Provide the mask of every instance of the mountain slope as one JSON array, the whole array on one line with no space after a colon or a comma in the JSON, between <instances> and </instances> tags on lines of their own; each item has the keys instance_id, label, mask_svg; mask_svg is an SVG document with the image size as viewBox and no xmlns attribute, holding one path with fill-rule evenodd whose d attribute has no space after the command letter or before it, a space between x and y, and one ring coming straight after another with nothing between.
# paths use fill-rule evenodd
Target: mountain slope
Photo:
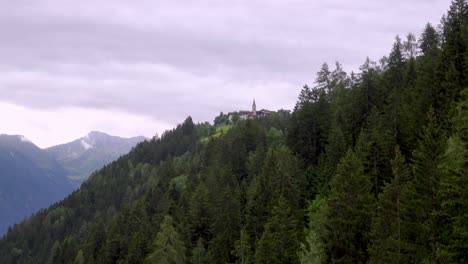
<instances>
[{"instance_id":1,"label":"mountain slope","mask_svg":"<svg viewBox=\"0 0 468 264\"><path fill-rule=\"evenodd\" d=\"M66 171L55 160L55 159L30 142L23 136L0 135L0 234L3 234L9 226L41 208L49 206L52 203L60 200L72 191L73 187L69 181L64 177Z\"/></svg>"},{"instance_id":2,"label":"mountain slope","mask_svg":"<svg viewBox=\"0 0 468 264\"><path fill-rule=\"evenodd\" d=\"M310 263L467 263L468 219L468 166L467 162L468 70L468 58L459 56L468 49L465 32L468 27L468 3L464 0L455 0L443 22L443 43L439 46L436 34L423 34L423 52L420 56L404 55L403 48L415 44L403 45L398 37L389 57L379 67L367 61L359 74L348 76L339 65L331 73L325 63L318 75L316 86L311 89L306 85L302 90L293 113L238 121L229 130L214 136L215 128L207 124L194 125L190 118L160 138L138 144L131 152L93 174L78 190L63 200L16 226L0 242L0 263ZM436 32L429 24L424 32ZM434 61L439 65L435 74Z\"/></svg>"},{"instance_id":3,"label":"mountain slope","mask_svg":"<svg viewBox=\"0 0 468 264\"><path fill-rule=\"evenodd\" d=\"M123 138L115 136L111 136L105 133L93 131L86 136L71 142L47 148L46 151L56 159L67 171L67 177L73 181L78 186L83 181L88 178L91 173L124 154L129 152L137 143L145 140L147 138L141 137Z\"/></svg>"}]
</instances>

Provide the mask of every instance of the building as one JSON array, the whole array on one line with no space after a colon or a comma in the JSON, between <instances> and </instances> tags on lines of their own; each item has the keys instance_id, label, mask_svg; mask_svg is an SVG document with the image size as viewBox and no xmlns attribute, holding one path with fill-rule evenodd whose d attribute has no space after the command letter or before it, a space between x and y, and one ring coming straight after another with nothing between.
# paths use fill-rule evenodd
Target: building
<instances>
[{"instance_id":1,"label":"building","mask_svg":"<svg viewBox=\"0 0 468 264\"><path fill-rule=\"evenodd\" d=\"M250 111L244 110L233 112L228 113L228 117L230 122L232 122L234 117L237 117L242 120L253 119L257 117L264 117L276 112L265 109L258 111L257 110L255 99L254 98L252 105L252 107Z\"/></svg>"}]
</instances>

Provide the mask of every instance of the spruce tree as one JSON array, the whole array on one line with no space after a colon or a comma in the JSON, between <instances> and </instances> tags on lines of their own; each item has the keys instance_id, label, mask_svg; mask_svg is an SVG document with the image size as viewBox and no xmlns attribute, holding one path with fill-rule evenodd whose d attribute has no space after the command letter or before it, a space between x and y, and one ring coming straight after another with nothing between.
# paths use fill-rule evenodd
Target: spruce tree
<instances>
[{"instance_id":1,"label":"spruce tree","mask_svg":"<svg viewBox=\"0 0 468 264\"><path fill-rule=\"evenodd\" d=\"M404 263L401 252L401 232L402 212L401 208L402 198L402 191L406 186L410 178L410 172L401 153L398 146L395 151L395 157L392 162L393 176L392 181L385 186L379 197L376 214L372 221L371 241L370 250L370 263Z\"/></svg>"},{"instance_id":2,"label":"spruce tree","mask_svg":"<svg viewBox=\"0 0 468 264\"><path fill-rule=\"evenodd\" d=\"M442 168L443 172L446 176L441 179L441 197L442 215L445 220L445 227L443 231L442 242L442 259L444 263L464 263L468 262L468 184L468 87L462 91L460 101L455 108L455 114L453 120L454 135L448 141L447 148L443 160Z\"/></svg>"},{"instance_id":3,"label":"spruce tree","mask_svg":"<svg viewBox=\"0 0 468 264\"><path fill-rule=\"evenodd\" d=\"M327 248L331 263L362 263L367 261L367 252L368 234L370 229L371 215L371 207L373 203L373 198L371 194L371 185L368 176L364 174L363 166L352 150L349 149L338 165L337 172L330 182L330 193L328 201L329 208L327 216L328 227L330 235L327 240Z\"/></svg>"},{"instance_id":4,"label":"spruce tree","mask_svg":"<svg viewBox=\"0 0 468 264\"><path fill-rule=\"evenodd\" d=\"M206 251L204 243L202 238L199 238L195 246L192 250L191 262L189 263L194 264L204 264L208 263L207 260Z\"/></svg>"},{"instance_id":5,"label":"spruce tree","mask_svg":"<svg viewBox=\"0 0 468 264\"><path fill-rule=\"evenodd\" d=\"M210 238L210 225L211 215L209 210L208 191L204 182L200 182L199 184L193 193L190 200L188 212L190 221L190 225L192 236L192 241L196 242L195 241L201 237L206 240Z\"/></svg>"},{"instance_id":6,"label":"spruce tree","mask_svg":"<svg viewBox=\"0 0 468 264\"><path fill-rule=\"evenodd\" d=\"M170 215L166 215L160 226L160 229L153 244L152 252L145 258L145 263L177 264L185 262L185 247L184 243L181 239L180 235L177 231L174 225L173 219Z\"/></svg>"},{"instance_id":7,"label":"spruce tree","mask_svg":"<svg viewBox=\"0 0 468 264\"><path fill-rule=\"evenodd\" d=\"M402 213L404 215L402 223L402 240L404 245L401 249L403 253L408 256L407 260L411 262L421 262L428 261L436 263L440 263L440 237L444 224L441 220L440 214L441 210L440 181L444 175L441 166L445 149L445 141L443 133L435 120L434 112L431 110L428 115L428 124L424 131L418 147L413 155L413 171L414 179L403 193Z\"/></svg>"},{"instance_id":8,"label":"spruce tree","mask_svg":"<svg viewBox=\"0 0 468 264\"><path fill-rule=\"evenodd\" d=\"M299 238L298 235L299 230L299 225L297 217L288 205L286 199L282 196L280 196L277 204L273 209L271 218L265 225L264 232L258 243L257 249L255 255L255 263L259 264L264 263L278 264L283 263L298 263L298 259L297 254Z\"/></svg>"},{"instance_id":9,"label":"spruce tree","mask_svg":"<svg viewBox=\"0 0 468 264\"><path fill-rule=\"evenodd\" d=\"M301 264L319 264L326 263L327 259L326 250L324 239L329 235L326 231L326 218L327 214L328 206L326 198L317 195L313 201L309 205L308 209L308 213L309 223L306 232L305 242L300 244L300 250L298 254Z\"/></svg>"}]
</instances>

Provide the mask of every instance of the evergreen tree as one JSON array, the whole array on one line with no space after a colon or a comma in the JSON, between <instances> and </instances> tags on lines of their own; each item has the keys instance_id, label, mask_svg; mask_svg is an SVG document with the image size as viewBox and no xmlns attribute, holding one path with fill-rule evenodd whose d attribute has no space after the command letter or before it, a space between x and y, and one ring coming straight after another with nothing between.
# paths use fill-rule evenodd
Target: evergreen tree
<instances>
[{"instance_id":1,"label":"evergreen tree","mask_svg":"<svg viewBox=\"0 0 468 264\"><path fill-rule=\"evenodd\" d=\"M238 262L241 264L253 263L253 258L252 251L250 243L250 238L248 233L246 229L242 228L240 233L240 237L238 241L235 242L235 250L234 255L238 258Z\"/></svg>"},{"instance_id":2,"label":"evergreen tree","mask_svg":"<svg viewBox=\"0 0 468 264\"><path fill-rule=\"evenodd\" d=\"M73 264L85 264L85 257L84 259L83 251L80 249L77 254L74 260Z\"/></svg>"},{"instance_id":3,"label":"evergreen tree","mask_svg":"<svg viewBox=\"0 0 468 264\"><path fill-rule=\"evenodd\" d=\"M371 193L371 185L369 179L364 173L363 166L352 150L348 150L338 166L337 172L330 182L330 193L328 201L329 208L327 216L328 227L330 231L330 235L327 239L327 248L331 263L362 263L367 261L367 252L368 234L370 229L371 215L371 208L373 201Z\"/></svg>"},{"instance_id":4,"label":"evergreen tree","mask_svg":"<svg viewBox=\"0 0 468 264\"><path fill-rule=\"evenodd\" d=\"M407 183L410 179L410 172L401 153L398 146L395 150L395 157L392 163L393 175L394 177L391 182L386 185L379 197L376 215L373 219L372 224L372 234L371 232L372 242L370 248L370 263L405 263L401 253L401 223L403 218L401 209L402 197L402 190L406 187Z\"/></svg>"},{"instance_id":5,"label":"evergreen tree","mask_svg":"<svg viewBox=\"0 0 468 264\"><path fill-rule=\"evenodd\" d=\"M449 111L450 104L460 93L462 89L466 87L467 83L467 76L468 72L466 51L468 43L467 39L468 13L468 5L466 0L453 0L446 16L442 19L442 36L443 40L442 45L442 52L439 65L438 76L439 80L435 96L435 107L442 126L444 127L449 125L450 118Z\"/></svg>"},{"instance_id":6,"label":"evergreen tree","mask_svg":"<svg viewBox=\"0 0 468 264\"><path fill-rule=\"evenodd\" d=\"M434 50L438 48L439 44L439 37L435 28L429 23L427 23L424 30L423 31L419 40L419 47L423 55L427 55L431 54Z\"/></svg>"},{"instance_id":7,"label":"evergreen tree","mask_svg":"<svg viewBox=\"0 0 468 264\"><path fill-rule=\"evenodd\" d=\"M331 81L332 77L327 63L323 63L320 70L317 74L316 80L315 81L317 85L316 88L319 91L325 93L325 94L330 92L331 90Z\"/></svg>"},{"instance_id":8,"label":"evergreen tree","mask_svg":"<svg viewBox=\"0 0 468 264\"><path fill-rule=\"evenodd\" d=\"M453 125L455 132L448 142L446 151L444 155L442 167L443 173L446 176L441 179L441 199L442 215L445 220L445 225L443 230L441 256L443 263L464 263L468 262L468 184L468 91L466 87L461 95L461 100L456 106L455 114L453 120Z\"/></svg>"},{"instance_id":9,"label":"evergreen tree","mask_svg":"<svg viewBox=\"0 0 468 264\"><path fill-rule=\"evenodd\" d=\"M224 263L233 261L236 258L232 255L234 248L234 243L238 240L241 223L240 199L239 188L235 186L225 186L218 189L219 192L214 203L214 219L211 228L213 235L209 248L210 260L211 263Z\"/></svg>"},{"instance_id":10,"label":"evergreen tree","mask_svg":"<svg viewBox=\"0 0 468 264\"><path fill-rule=\"evenodd\" d=\"M294 109L296 111L302 108L303 105L307 103L313 102L314 99L313 98L312 92L308 85L304 85L300 93Z\"/></svg>"},{"instance_id":11,"label":"evergreen tree","mask_svg":"<svg viewBox=\"0 0 468 264\"><path fill-rule=\"evenodd\" d=\"M436 263L440 263L440 235L444 225L441 221L440 212L441 208L440 185L440 181L443 176L441 168L442 160L445 149L445 141L443 133L438 126L434 119L434 112L430 111L428 116L429 120L429 124L425 129L421 140L417 149L413 155L413 171L414 179L403 194L402 212L404 216L402 224L402 240L405 245L401 249L405 255L409 255L408 261L417 262L429 261Z\"/></svg>"},{"instance_id":12,"label":"evergreen tree","mask_svg":"<svg viewBox=\"0 0 468 264\"><path fill-rule=\"evenodd\" d=\"M202 238L206 240L210 239L210 221L209 202L208 191L204 182L200 182L198 186L195 190L192 196L190 201L189 214L190 223L192 235L192 240L196 242L196 239Z\"/></svg>"},{"instance_id":13,"label":"evergreen tree","mask_svg":"<svg viewBox=\"0 0 468 264\"><path fill-rule=\"evenodd\" d=\"M92 227L90 234L86 244L85 256L87 257L87 262L94 263L95 263L99 262L103 246L104 246L106 234L104 225L102 221L100 221Z\"/></svg>"},{"instance_id":14,"label":"evergreen tree","mask_svg":"<svg viewBox=\"0 0 468 264\"><path fill-rule=\"evenodd\" d=\"M185 247L180 235L177 231L174 225L173 219L170 215L166 215L160 226L160 231L159 231L153 244L152 252L146 257L145 262L146 263L176 264L185 262Z\"/></svg>"},{"instance_id":15,"label":"evergreen tree","mask_svg":"<svg viewBox=\"0 0 468 264\"><path fill-rule=\"evenodd\" d=\"M299 226L298 221L294 213L288 205L286 199L282 196L280 196L277 204L273 209L271 218L265 225L264 232L258 243L258 246L255 255L255 263L298 263L298 259L297 254L299 238L298 239Z\"/></svg>"},{"instance_id":16,"label":"evergreen tree","mask_svg":"<svg viewBox=\"0 0 468 264\"><path fill-rule=\"evenodd\" d=\"M199 238L197 242L195 247L192 250L191 264L204 264L208 263L207 260L206 251L204 243L202 238Z\"/></svg>"},{"instance_id":17,"label":"evergreen tree","mask_svg":"<svg viewBox=\"0 0 468 264\"><path fill-rule=\"evenodd\" d=\"M404 79L405 63L403 55L403 45L398 35L388 59L388 69L386 72L386 83L389 85L387 93L389 96L389 107L388 112L393 124L393 135L396 140L399 136L398 132L399 125L398 114L401 102L401 95L403 90L404 84Z\"/></svg>"},{"instance_id":18,"label":"evergreen tree","mask_svg":"<svg viewBox=\"0 0 468 264\"><path fill-rule=\"evenodd\" d=\"M324 238L328 237L329 233L326 233L326 219L328 207L327 200L319 195L309 204L308 213L309 223L308 228L306 231L305 243L301 243L299 253L298 253L301 264L319 264L326 263L327 259L326 250L326 246L324 242Z\"/></svg>"},{"instance_id":19,"label":"evergreen tree","mask_svg":"<svg viewBox=\"0 0 468 264\"><path fill-rule=\"evenodd\" d=\"M363 130L361 136L366 142L361 142L359 157L364 159L367 156L367 160L363 162L365 173L368 173L371 177L373 186L372 190L375 195L381 192L381 188L391 177L391 159L393 150L396 143L392 130L392 123L388 121L388 115L379 111L377 108L373 108L372 112L368 119L367 129Z\"/></svg>"}]
</instances>

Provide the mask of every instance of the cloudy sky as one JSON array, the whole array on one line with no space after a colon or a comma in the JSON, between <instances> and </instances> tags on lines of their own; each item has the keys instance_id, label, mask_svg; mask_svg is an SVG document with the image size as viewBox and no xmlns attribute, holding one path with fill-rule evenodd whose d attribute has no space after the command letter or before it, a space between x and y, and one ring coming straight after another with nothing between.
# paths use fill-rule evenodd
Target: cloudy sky
<instances>
[{"instance_id":1,"label":"cloudy sky","mask_svg":"<svg viewBox=\"0 0 468 264\"><path fill-rule=\"evenodd\" d=\"M190 114L196 122L211 121L217 113L249 108L254 96L259 108L276 109L292 107L303 84L312 83L322 62L341 61L346 71L357 70L367 56L374 60L388 54L396 34L404 36L409 32L419 34L427 22L437 24L450 5L450 0L339 0L325 1L303 0L196 0L190 1L160 0L0 0L0 133L24 135L41 147L45 147L73 140L94 129L121 136L143 135L148 137L172 127Z\"/></svg>"}]
</instances>

